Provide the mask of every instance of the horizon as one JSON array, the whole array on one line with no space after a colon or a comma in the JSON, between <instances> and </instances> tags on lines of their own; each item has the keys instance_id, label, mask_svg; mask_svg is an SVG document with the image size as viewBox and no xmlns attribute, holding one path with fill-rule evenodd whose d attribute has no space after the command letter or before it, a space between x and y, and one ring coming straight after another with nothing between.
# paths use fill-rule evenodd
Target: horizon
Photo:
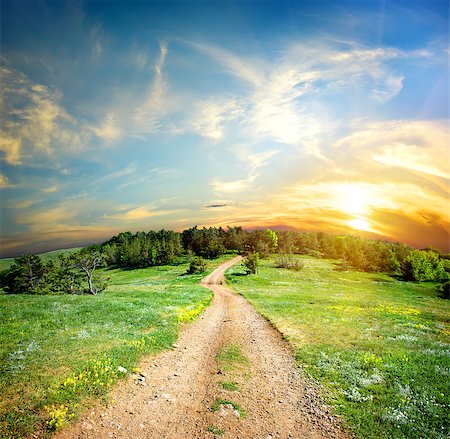
<instances>
[{"instance_id":1,"label":"horizon","mask_svg":"<svg viewBox=\"0 0 450 439\"><path fill-rule=\"evenodd\" d=\"M406 244L415 248L436 247L450 252L449 49L449 5L447 1L403 0L345 1L231 1L80 1L76 0L31 2L4 0L1 7L0 185L1 217L0 232L1 256L80 246L103 241L123 231L217 227L270 228L343 235L347 234Z\"/></svg>"},{"instance_id":2,"label":"horizon","mask_svg":"<svg viewBox=\"0 0 450 439\"><path fill-rule=\"evenodd\" d=\"M112 238L120 234L129 232L134 235L141 232L147 233L152 232L156 232L159 230L122 230L116 234L93 242L86 241L86 242L78 241L80 242L70 243L70 241L66 247L48 247L44 244L31 251L27 251L17 250L13 252L5 254L0 253L0 259L13 259L28 254L40 255L47 253L80 248L85 248L94 245L99 245L103 244ZM406 243L391 240L382 239L368 233L364 236L361 234L350 233L342 234L334 234L317 231L305 231L279 226L271 227L267 227L241 228L245 231L250 232L258 230L265 230L269 229L275 231L276 233L282 231L292 231L296 233L323 233L330 236L353 236L365 240L387 242L392 244L407 245ZM420 250L426 250L429 248L434 248L432 245L421 247L411 247ZM439 248L435 248L445 254L446 253L445 249ZM176 230L176 232L181 234L184 230ZM191 228L198 227L199 230L204 229L195 225ZM166 228L161 229L162 230L171 230ZM227 230L227 228L222 229Z\"/></svg>"}]
</instances>

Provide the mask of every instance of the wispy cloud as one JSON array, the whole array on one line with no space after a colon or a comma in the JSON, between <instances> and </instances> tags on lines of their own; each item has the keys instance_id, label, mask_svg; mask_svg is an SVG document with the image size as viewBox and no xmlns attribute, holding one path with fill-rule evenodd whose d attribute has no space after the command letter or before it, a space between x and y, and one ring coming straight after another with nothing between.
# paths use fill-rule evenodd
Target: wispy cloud
<instances>
[{"instance_id":1,"label":"wispy cloud","mask_svg":"<svg viewBox=\"0 0 450 439\"><path fill-rule=\"evenodd\" d=\"M193 132L207 138L217 141L222 140L225 136L227 127L227 123L238 120L243 116L244 110L236 99L217 96L210 99L198 102L195 106L196 108L188 124Z\"/></svg>"},{"instance_id":2,"label":"wispy cloud","mask_svg":"<svg viewBox=\"0 0 450 439\"><path fill-rule=\"evenodd\" d=\"M223 48L203 43L186 43L196 50L223 66L230 75L247 84L247 91L240 95L232 95L214 96L214 101L204 101L199 103L200 109L198 117L189 121L191 130L218 141L224 138L231 122L239 122L238 130L242 138L268 140L301 148L303 152L323 159L323 135L328 129L327 117L316 104L317 100L333 93L341 93L351 89L365 90L368 97L368 106L371 96L374 103L382 103L399 94L403 87L404 77L389 66L390 61L429 56L429 52L407 52L391 48L374 48L342 42L322 41L300 41L286 47L277 59L269 61L238 55Z\"/></svg>"},{"instance_id":3,"label":"wispy cloud","mask_svg":"<svg viewBox=\"0 0 450 439\"><path fill-rule=\"evenodd\" d=\"M170 210L166 209L161 209L159 203L152 203L147 205L141 206L129 207L122 209L117 213L103 216L106 219L110 219L117 220L125 222L139 222L139 220L147 219L160 216L168 215L181 212L177 209Z\"/></svg>"},{"instance_id":4,"label":"wispy cloud","mask_svg":"<svg viewBox=\"0 0 450 439\"><path fill-rule=\"evenodd\" d=\"M17 209L26 209L33 205L38 203L42 201L41 200L32 198L34 199L28 199L16 200L8 202L6 205L8 208Z\"/></svg>"},{"instance_id":5,"label":"wispy cloud","mask_svg":"<svg viewBox=\"0 0 450 439\"><path fill-rule=\"evenodd\" d=\"M93 126L92 129L93 133L98 137L109 142L114 141L120 138L122 134L122 130L117 120L117 118L114 112L108 112L102 123L98 126Z\"/></svg>"},{"instance_id":6,"label":"wispy cloud","mask_svg":"<svg viewBox=\"0 0 450 439\"><path fill-rule=\"evenodd\" d=\"M13 187L9 181L9 180L5 175L0 173L0 189L3 188L8 188Z\"/></svg>"},{"instance_id":7,"label":"wispy cloud","mask_svg":"<svg viewBox=\"0 0 450 439\"><path fill-rule=\"evenodd\" d=\"M266 166L270 163L270 159L280 152L277 150L271 150L263 152L250 154L246 154L244 149L238 149L238 154L247 166L248 168L248 176L243 179L231 181L223 181L215 178L210 184L215 192L222 193L236 193L248 189L260 175L258 171L259 168Z\"/></svg>"},{"instance_id":8,"label":"wispy cloud","mask_svg":"<svg viewBox=\"0 0 450 439\"><path fill-rule=\"evenodd\" d=\"M367 160L371 160L386 167L401 168L426 177L437 177L446 179L450 178L450 173L448 166L450 155L448 148L448 141L450 133L448 124L444 121L406 120L393 120L386 122L379 122L363 123L351 134L337 141L335 147L361 157Z\"/></svg>"},{"instance_id":9,"label":"wispy cloud","mask_svg":"<svg viewBox=\"0 0 450 439\"><path fill-rule=\"evenodd\" d=\"M167 110L167 101L166 97L167 85L163 75L163 70L166 59L169 52L167 41L162 41L159 48L160 52L154 67L154 77L146 93L145 93L143 102L137 107L134 113L133 130L140 134L151 133L157 131L161 125L161 120L164 116Z\"/></svg>"}]
</instances>

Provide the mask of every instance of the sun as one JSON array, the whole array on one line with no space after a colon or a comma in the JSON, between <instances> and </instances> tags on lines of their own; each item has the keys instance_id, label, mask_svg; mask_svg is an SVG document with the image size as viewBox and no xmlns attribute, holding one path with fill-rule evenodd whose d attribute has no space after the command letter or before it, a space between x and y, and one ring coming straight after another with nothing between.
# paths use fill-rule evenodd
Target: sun
<instances>
[{"instance_id":1,"label":"sun","mask_svg":"<svg viewBox=\"0 0 450 439\"><path fill-rule=\"evenodd\" d=\"M366 212L370 198L370 194L368 190L362 185L358 185L348 183L342 184L339 188L339 206L342 211L352 214L362 214Z\"/></svg>"},{"instance_id":2,"label":"sun","mask_svg":"<svg viewBox=\"0 0 450 439\"><path fill-rule=\"evenodd\" d=\"M371 227L369 223L363 219L355 218L356 219L349 220L347 223L348 225L354 229L364 231L370 231L371 229Z\"/></svg>"}]
</instances>

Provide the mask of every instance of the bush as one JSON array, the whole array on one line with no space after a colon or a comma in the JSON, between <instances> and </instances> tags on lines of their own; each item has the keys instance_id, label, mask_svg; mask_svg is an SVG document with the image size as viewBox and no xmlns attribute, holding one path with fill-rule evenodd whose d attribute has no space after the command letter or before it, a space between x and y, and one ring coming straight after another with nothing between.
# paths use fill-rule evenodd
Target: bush
<instances>
[{"instance_id":1,"label":"bush","mask_svg":"<svg viewBox=\"0 0 450 439\"><path fill-rule=\"evenodd\" d=\"M246 269L248 275L249 274L257 274L257 272L259 264L259 254L257 253L249 253L247 257L244 261L243 263Z\"/></svg>"},{"instance_id":2,"label":"bush","mask_svg":"<svg viewBox=\"0 0 450 439\"><path fill-rule=\"evenodd\" d=\"M195 257L191 260L187 274L191 274L202 273L206 270L207 266L207 264L205 260L201 257Z\"/></svg>"},{"instance_id":3,"label":"bush","mask_svg":"<svg viewBox=\"0 0 450 439\"><path fill-rule=\"evenodd\" d=\"M275 267L278 268L284 268L299 271L304 268L304 263L300 260L297 258L295 258L293 254L282 254L277 257L277 258L275 262Z\"/></svg>"}]
</instances>

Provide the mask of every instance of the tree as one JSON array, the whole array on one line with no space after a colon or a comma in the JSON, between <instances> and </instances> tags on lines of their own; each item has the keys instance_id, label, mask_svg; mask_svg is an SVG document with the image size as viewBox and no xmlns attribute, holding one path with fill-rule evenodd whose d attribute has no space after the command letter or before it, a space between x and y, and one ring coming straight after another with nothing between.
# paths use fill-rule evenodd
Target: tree
<instances>
[{"instance_id":1,"label":"tree","mask_svg":"<svg viewBox=\"0 0 450 439\"><path fill-rule=\"evenodd\" d=\"M246 268L247 274L257 274L258 270L259 262L259 254L257 253L249 253L243 263Z\"/></svg>"},{"instance_id":2,"label":"tree","mask_svg":"<svg viewBox=\"0 0 450 439\"><path fill-rule=\"evenodd\" d=\"M58 284L57 285L60 292L68 294L79 294L83 292L83 274L80 270L77 265L77 256L72 254L66 255L62 253L58 255L59 261L59 269L56 274L59 278L54 282Z\"/></svg>"},{"instance_id":3,"label":"tree","mask_svg":"<svg viewBox=\"0 0 450 439\"><path fill-rule=\"evenodd\" d=\"M267 229L265 230L268 242L269 248L269 252L273 253L274 252L275 252L278 246L278 237L275 231L274 231L270 229Z\"/></svg>"},{"instance_id":4,"label":"tree","mask_svg":"<svg viewBox=\"0 0 450 439\"><path fill-rule=\"evenodd\" d=\"M94 283L93 275L96 269L104 265L106 259L105 255L97 251L92 252L86 251L81 250L80 252L75 252L71 255L71 259L75 267L85 274L87 279L88 284L88 288L87 292L91 294L96 295L99 289Z\"/></svg>"},{"instance_id":5,"label":"tree","mask_svg":"<svg viewBox=\"0 0 450 439\"><path fill-rule=\"evenodd\" d=\"M13 264L10 268L2 277L2 283L8 293L15 294L42 294L48 292L44 286L46 273L48 269L45 263L36 255L27 254L15 259Z\"/></svg>"},{"instance_id":6,"label":"tree","mask_svg":"<svg viewBox=\"0 0 450 439\"><path fill-rule=\"evenodd\" d=\"M416 250L412 250L406 259L402 267L401 267L403 275L406 280L425 281L440 281L447 280L448 276L445 270L444 265L438 254L432 252Z\"/></svg>"}]
</instances>

